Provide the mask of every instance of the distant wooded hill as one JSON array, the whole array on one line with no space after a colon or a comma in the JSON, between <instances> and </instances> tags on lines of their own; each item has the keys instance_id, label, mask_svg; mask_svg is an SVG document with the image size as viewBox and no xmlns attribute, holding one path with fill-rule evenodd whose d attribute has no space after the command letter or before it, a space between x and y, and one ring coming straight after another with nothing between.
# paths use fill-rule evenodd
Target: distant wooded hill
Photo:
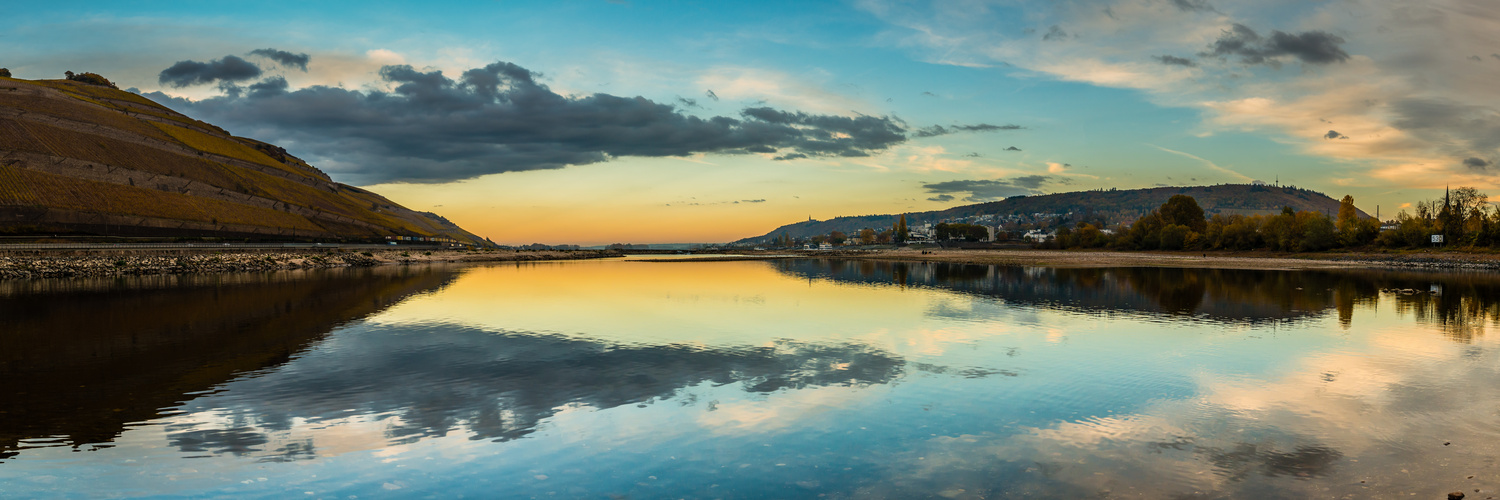
<instances>
[{"instance_id":1,"label":"distant wooded hill","mask_svg":"<svg viewBox=\"0 0 1500 500\"><path fill-rule=\"evenodd\" d=\"M203 236L266 239L384 240L384 236L437 237L482 245L483 240L437 215L413 211L370 191L335 182L323 172L275 145L231 135L219 127L177 113L140 95L115 89L107 80L94 74L94 79L56 80L24 80L0 77L0 234L19 235L66 234L136 236Z\"/></svg>"},{"instance_id":2,"label":"distant wooded hill","mask_svg":"<svg viewBox=\"0 0 1500 500\"><path fill-rule=\"evenodd\" d=\"M1267 215L1279 213L1284 206L1299 211L1313 211L1333 216L1338 213L1339 201L1320 192L1293 187L1246 184L1226 184L1211 186L1161 187L1144 189L1083 191L1008 198L1000 201L961 206L937 211L906 213L908 225L970 219L986 215L1033 218L1035 214L1074 214L1069 217L1053 220L1057 223L1084 221L1102 221L1108 226L1131 222L1159 207L1173 195L1184 194L1195 198L1208 216L1219 214ZM813 220L784 225L763 235L742 239L737 243L759 243L785 234L793 238L805 238L837 231L853 234L862 228L889 229L901 214L886 214L843 217L820 221ZM1359 216L1370 217L1361 211Z\"/></svg>"}]
</instances>

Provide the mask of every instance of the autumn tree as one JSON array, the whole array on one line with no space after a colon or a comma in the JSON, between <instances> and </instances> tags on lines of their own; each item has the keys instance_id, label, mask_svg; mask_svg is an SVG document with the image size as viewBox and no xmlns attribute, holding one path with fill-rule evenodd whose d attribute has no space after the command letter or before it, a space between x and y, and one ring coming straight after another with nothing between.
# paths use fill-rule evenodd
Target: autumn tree
<instances>
[{"instance_id":1,"label":"autumn tree","mask_svg":"<svg viewBox=\"0 0 1500 500\"><path fill-rule=\"evenodd\" d=\"M1379 228L1379 221L1369 218L1360 218L1352 196L1347 194L1341 201L1338 215L1335 221L1338 244L1348 247L1360 246L1370 243L1378 236Z\"/></svg>"},{"instance_id":2,"label":"autumn tree","mask_svg":"<svg viewBox=\"0 0 1500 500\"><path fill-rule=\"evenodd\" d=\"M870 245L876 243L876 234L874 230L870 228L860 229L859 238L862 245Z\"/></svg>"},{"instance_id":3,"label":"autumn tree","mask_svg":"<svg viewBox=\"0 0 1500 500\"><path fill-rule=\"evenodd\" d=\"M1192 196L1179 194L1173 196L1160 207L1159 211L1163 222L1169 225L1173 224L1185 226L1195 232L1202 233L1206 228L1206 221L1203 210Z\"/></svg>"},{"instance_id":4,"label":"autumn tree","mask_svg":"<svg viewBox=\"0 0 1500 500\"><path fill-rule=\"evenodd\" d=\"M1077 226L1076 236L1077 240L1077 246L1085 248L1090 248L1101 247L1107 244L1108 240L1101 230L1092 224L1081 222Z\"/></svg>"},{"instance_id":5,"label":"autumn tree","mask_svg":"<svg viewBox=\"0 0 1500 500\"><path fill-rule=\"evenodd\" d=\"M1180 250L1186 248L1190 234L1196 234L1186 225L1172 223L1164 226L1160 231L1158 239L1160 248L1164 250Z\"/></svg>"},{"instance_id":6,"label":"autumn tree","mask_svg":"<svg viewBox=\"0 0 1500 500\"><path fill-rule=\"evenodd\" d=\"M1341 200L1337 218L1337 229L1342 233L1350 230L1358 222L1357 212L1352 195L1345 195Z\"/></svg>"},{"instance_id":7,"label":"autumn tree","mask_svg":"<svg viewBox=\"0 0 1500 500\"><path fill-rule=\"evenodd\" d=\"M958 239L963 239L970 242L985 240L988 236L988 229L981 225L975 225L959 223L940 223L934 227L934 237L939 240Z\"/></svg>"},{"instance_id":8,"label":"autumn tree","mask_svg":"<svg viewBox=\"0 0 1500 500\"><path fill-rule=\"evenodd\" d=\"M1472 244L1480 232L1486 215L1484 210L1488 205L1487 195L1472 187L1460 187L1452 190L1446 201L1449 214L1444 227L1444 233L1450 235L1451 241L1455 243Z\"/></svg>"}]
</instances>

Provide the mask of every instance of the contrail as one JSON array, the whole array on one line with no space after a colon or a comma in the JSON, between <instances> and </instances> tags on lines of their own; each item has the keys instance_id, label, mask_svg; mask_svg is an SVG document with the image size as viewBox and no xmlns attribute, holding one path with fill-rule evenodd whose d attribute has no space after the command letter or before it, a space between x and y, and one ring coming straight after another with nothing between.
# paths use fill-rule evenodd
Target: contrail
<instances>
[{"instance_id":1,"label":"contrail","mask_svg":"<svg viewBox=\"0 0 1500 500\"><path fill-rule=\"evenodd\" d=\"M1158 146L1148 143L1144 144L1160 150L1166 152L1190 158L1201 162L1210 168L1236 177L1241 180L1248 182L1254 179L1229 169L1220 166L1211 161L1195 155Z\"/></svg>"}]
</instances>

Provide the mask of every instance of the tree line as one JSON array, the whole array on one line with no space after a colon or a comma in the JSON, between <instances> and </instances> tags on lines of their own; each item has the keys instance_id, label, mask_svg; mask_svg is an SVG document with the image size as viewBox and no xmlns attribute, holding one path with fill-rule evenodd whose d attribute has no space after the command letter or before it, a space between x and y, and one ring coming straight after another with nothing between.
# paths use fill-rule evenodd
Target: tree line
<instances>
[{"instance_id":1,"label":"tree line","mask_svg":"<svg viewBox=\"0 0 1500 500\"><path fill-rule=\"evenodd\" d=\"M1216 214L1208 218L1194 197L1176 194L1157 209L1109 235L1102 228L1084 222L1058 229L1055 237L1043 246L1058 248L1110 248L1136 250L1243 250L1264 249L1289 252L1310 252L1341 248L1413 248L1434 246L1434 236L1440 237L1441 245L1451 247L1500 247L1500 211L1490 206L1486 195L1471 187L1461 187L1447 193L1443 198L1416 203L1412 214L1404 210L1397 215L1393 226L1382 232L1381 222L1368 216L1360 217L1352 196L1344 196L1337 214L1332 217L1317 211L1297 211L1288 206L1276 215Z\"/></svg>"}]
</instances>

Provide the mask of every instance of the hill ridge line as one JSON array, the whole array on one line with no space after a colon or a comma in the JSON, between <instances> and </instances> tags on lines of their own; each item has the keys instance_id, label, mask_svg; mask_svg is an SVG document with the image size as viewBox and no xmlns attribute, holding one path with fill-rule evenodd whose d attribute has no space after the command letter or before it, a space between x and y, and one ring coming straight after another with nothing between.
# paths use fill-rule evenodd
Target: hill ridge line
<instances>
[{"instance_id":1,"label":"hill ridge line","mask_svg":"<svg viewBox=\"0 0 1500 500\"><path fill-rule=\"evenodd\" d=\"M1273 214L1285 206L1332 215L1337 213L1339 201L1313 190L1303 188L1250 183L1191 186L1162 186L1133 189L1101 189L1023 196L927 211L835 217L830 219L800 221L783 225L763 235L739 239L736 243L747 244L766 243L784 234L797 239L839 231L851 236L861 229L887 230L904 214L909 227L946 221L996 226L1009 223L1014 231L1023 228L1052 228L1061 223L1090 222L1108 228L1130 223L1160 206L1176 193L1195 197L1207 214ZM1359 210L1360 217L1370 217L1365 211Z\"/></svg>"},{"instance_id":2,"label":"hill ridge line","mask_svg":"<svg viewBox=\"0 0 1500 500\"><path fill-rule=\"evenodd\" d=\"M0 213L0 233L147 236L286 236L385 241L393 237L426 241L462 241L485 246L487 241L437 216L406 208L377 193L333 181L325 172L271 143L232 135L221 128L179 113L146 98L104 85L92 85L73 81L0 78Z\"/></svg>"}]
</instances>

